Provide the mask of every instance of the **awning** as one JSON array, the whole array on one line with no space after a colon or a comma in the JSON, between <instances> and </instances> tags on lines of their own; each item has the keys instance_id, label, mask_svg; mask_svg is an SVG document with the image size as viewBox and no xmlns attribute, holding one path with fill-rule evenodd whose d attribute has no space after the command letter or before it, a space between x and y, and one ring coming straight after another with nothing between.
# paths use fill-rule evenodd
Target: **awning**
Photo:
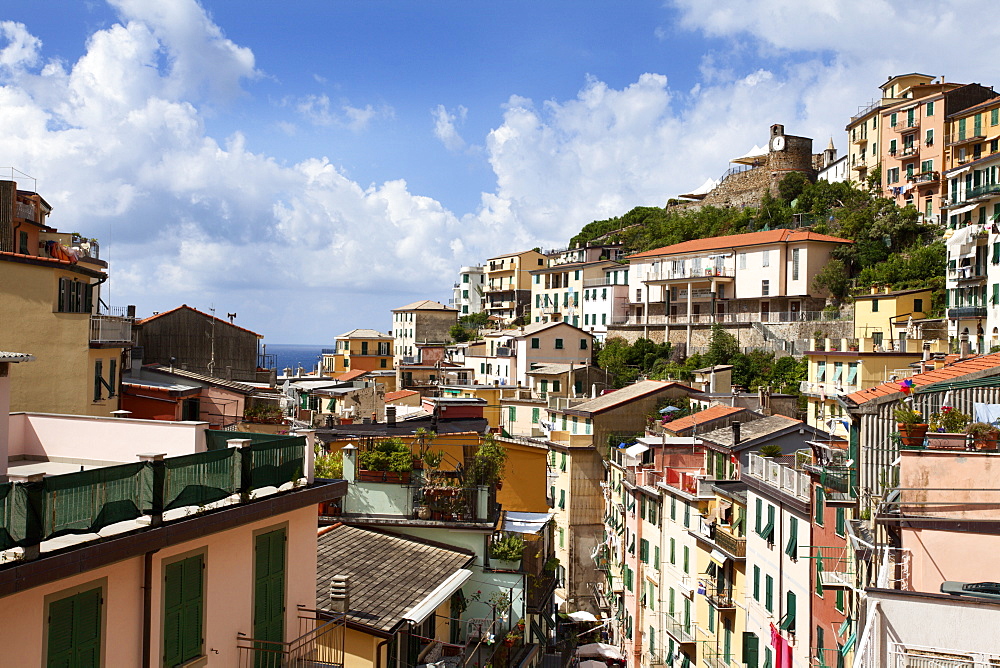
<instances>
[{"instance_id":1,"label":"awning","mask_svg":"<svg viewBox=\"0 0 1000 668\"><path fill-rule=\"evenodd\" d=\"M979 204L972 204L948 211L948 215L961 215L965 213L969 212L977 208Z\"/></svg>"},{"instance_id":2,"label":"awning","mask_svg":"<svg viewBox=\"0 0 1000 668\"><path fill-rule=\"evenodd\" d=\"M538 534L542 529L552 518L554 514L548 513L541 513L519 512L506 511L504 519L503 530L509 532L527 534Z\"/></svg>"},{"instance_id":3,"label":"awning","mask_svg":"<svg viewBox=\"0 0 1000 668\"><path fill-rule=\"evenodd\" d=\"M638 458L640 455L649 450L649 446L639 443L625 448L625 454L633 458Z\"/></svg>"},{"instance_id":4,"label":"awning","mask_svg":"<svg viewBox=\"0 0 1000 668\"><path fill-rule=\"evenodd\" d=\"M659 410L661 411L658 411L662 414L670 413L678 411L682 410L681 409L674 406L669 406L669 405Z\"/></svg>"},{"instance_id":5,"label":"awning","mask_svg":"<svg viewBox=\"0 0 1000 668\"><path fill-rule=\"evenodd\" d=\"M575 622L597 622L598 620L594 614L587 611L577 611L567 615L568 618Z\"/></svg>"},{"instance_id":6,"label":"awning","mask_svg":"<svg viewBox=\"0 0 1000 668\"><path fill-rule=\"evenodd\" d=\"M579 657L597 657L619 661L623 661L625 658L622 652L616 647L612 645L604 643L591 643L577 648L576 655Z\"/></svg>"},{"instance_id":7,"label":"awning","mask_svg":"<svg viewBox=\"0 0 1000 668\"><path fill-rule=\"evenodd\" d=\"M473 574L472 570L464 569L459 569L433 590L422 600L403 614L402 618L415 624L421 623L437 609L440 605L451 597Z\"/></svg>"},{"instance_id":8,"label":"awning","mask_svg":"<svg viewBox=\"0 0 1000 668\"><path fill-rule=\"evenodd\" d=\"M579 668L607 668L607 662L590 659L592 660L584 660L579 663Z\"/></svg>"},{"instance_id":9,"label":"awning","mask_svg":"<svg viewBox=\"0 0 1000 668\"><path fill-rule=\"evenodd\" d=\"M970 170L972 166L966 166L958 169L945 172L945 178L951 178L960 175Z\"/></svg>"},{"instance_id":10,"label":"awning","mask_svg":"<svg viewBox=\"0 0 1000 668\"><path fill-rule=\"evenodd\" d=\"M716 549L713 549L710 555L711 559L718 563L720 566L724 565L726 561L729 557L724 554L720 551Z\"/></svg>"}]
</instances>

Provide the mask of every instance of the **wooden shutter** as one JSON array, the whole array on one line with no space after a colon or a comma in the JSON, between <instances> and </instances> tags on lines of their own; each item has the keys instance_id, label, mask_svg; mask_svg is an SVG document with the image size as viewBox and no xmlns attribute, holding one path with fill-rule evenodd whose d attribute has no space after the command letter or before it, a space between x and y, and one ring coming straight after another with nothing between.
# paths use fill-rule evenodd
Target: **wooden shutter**
<instances>
[{"instance_id":1,"label":"wooden shutter","mask_svg":"<svg viewBox=\"0 0 1000 668\"><path fill-rule=\"evenodd\" d=\"M743 632L743 662L747 668L757 668L759 660L759 640L755 634L751 632Z\"/></svg>"},{"instance_id":2,"label":"wooden shutter","mask_svg":"<svg viewBox=\"0 0 1000 668\"><path fill-rule=\"evenodd\" d=\"M51 603L49 607L49 629L47 666L73 668L97 668L100 664L101 626L101 608L103 600L101 589L96 588Z\"/></svg>"},{"instance_id":3,"label":"wooden shutter","mask_svg":"<svg viewBox=\"0 0 1000 668\"><path fill-rule=\"evenodd\" d=\"M203 583L204 555L197 555L168 565L165 569L164 595L165 599L164 620L164 666L175 666L201 655L203 643Z\"/></svg>"},{"instance_id":4,"label":"wooden shutter","mask_svg":"<svg viewBox=\"0 0 1000 668\"><path fill-rule=\"evenodd\" d=\"M285 529L258 535L255 542L254 624L254 638L261 641L282 642L284 626L285 554Z\"/></svg>"}]
</instances>

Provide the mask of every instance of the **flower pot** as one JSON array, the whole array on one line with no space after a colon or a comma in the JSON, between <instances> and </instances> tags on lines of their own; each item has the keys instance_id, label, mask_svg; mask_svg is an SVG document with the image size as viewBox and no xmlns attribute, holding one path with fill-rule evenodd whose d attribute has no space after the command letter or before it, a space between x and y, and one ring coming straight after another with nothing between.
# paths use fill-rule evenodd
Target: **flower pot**
<instances>
[{"instance_id":1,"label":"flower pot","mask_svg":"<svg viewBox=\"0 0 1000 668\"><path fill-rule=\"evenodd\" d=\"M375 471L360 469L358 473L358 480L365 482L384 482L398 484L408 484L410 481L410 472L401 473L385 471Z\"/></svg>"},{"instance_id":2,"label":"flower pot","mask_svg":"<svg viewBox=\"0 0 1000 668\"><path fill-rule=\"evenodd\" d=\"M963 433L937 432L929 432L926 434L927 440L927 447L932 449L953 450L964 450L966 447L967 435Z\"/></svg>"},{"instance_id":3,"label":"flower pot","mask_svg":"<svg viewBox=\"0 0 1000 668\"><path fill-rule=\"evenodd\" d=\"M998 436L986 436L982 437L974 437L974 447L976 450L993 451L997 450L998 442Z\"/></svg>"},{"instance_id":4,"label":"flower pot","mask_svg":"<svg viewBox=\"0 0 1000 668\"><path fill-rule=\"evenodd\" d=\"M418 518L422 520L427 520L431 519L432 514L431 510L429 506L418 506L416 510Z\"/></svg>"},{"instance_id":5,"label":"flower pot","mask_svg":"<svg viewBox=\"0 0 1000 668\"><path fill-rule=\"evenodd\" d=\"M903 447L919 448L923 446L923 441L928 429L928 425L924 423L916 424L910 424L898 423L898 427L901 437Z\"/></svg>"}]
</instances>

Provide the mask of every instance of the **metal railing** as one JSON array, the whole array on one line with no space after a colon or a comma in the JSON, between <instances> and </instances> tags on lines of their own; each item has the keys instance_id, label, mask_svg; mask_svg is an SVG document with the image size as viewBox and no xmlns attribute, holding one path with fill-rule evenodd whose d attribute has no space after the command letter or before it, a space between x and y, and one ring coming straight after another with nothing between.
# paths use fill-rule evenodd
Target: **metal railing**
<instances>
[{"instance_id":1,"label":"metal railing","mask_svg":"<svg viewBox=\"0 0 1000 668\"><path fill-rule=\"evenodd\" d=\"M961 307L953 307L948 309L948 318L979 318L986 317L987 308L984 306L963 306Z\"/></svg>"},{"instance_id":2,"label":"metal railing","mask_svg":"<svg viewBox=\"0 0 1000 668\"><path fill-rule=\"evenodd\" d=\"M326 621L320 619L300 617L300 632L302 626L311 622L314 626L293 640L286 642L253 639L240 634L237 638L238 668L341 668L344 664L346 615L340 614Z\"/></svg>"},{"instance_id":3,"label":"metal railing","mask_svg":"<svg viewBox=\"0 0 1000 668\"><path fill-rule=\"evenodd\" d=\"M751 453L749 459L748 475L761 481L770 486L790 494L800 499L807 501L811 500L811 491L810 476L778 463L770 459Z\"/></svg>"},{"instance_id":4,"label":"metal railing","mask_svg":"<svg viewBox=\"0 0 1000 668\"><path fill-rule=\"evenodd\" d=\"M732 534L726 529L716 526L714 542L723 550L735 557L741 558L745 558L746 554L746 537L738 537Z\"/></svg>"},{"instance_id":5,"label":"metal railing","mask_svg":"<svg viewBox=\"0 0 1000 668\"><path fill-rule=\"evenodd\" d=\"M888 660L887 668L991 668L1000 665L1000 654L990 654L978 652L952 650L936 647L925 647L893 643L888 646L887 656Z\"/></svg>"},{"instance_id":6,"label":"metal railing","mask_svg":"<svg viewBox=\"0 0 1000 668\"><path fill-rule=\"evenodd\" d=\"M689 268L687 267L677 270L666 268L648 271L644 274L637 274L637 279L645 281L671 280L674 279L700 279L718 277L735 277L735 269L731 267L717 267L711 266L709 267Z\"/></svg>"},{"instance_id":7,"label":"metal railing","mask_svg":"<svg viewBox=\"0 0 1000 668\"><path fill-rule=\"evenodd\" d=\"M975 141L981 141L986 138L984 133L981 128L975 128L962 132L956 132L946 135L945 143L948 146Z\"/></svg>"},{"instance_id":8,"label":"metal railing","mask_svg":"<svg viewBox=\"0 0 1000 668\"><path fill-rule=\"evenodd\" d=\"M612 316L611 325L641 326L646 325L651 326L673 324L738 324L759 322L778 324L794 322L828 322L847 321L853 319L853 314L848 311L839 312L817 311L782 311L784 312L719 313L715 314L699 313L672 315L628 316Z\"/></svg>"},{"instance_id":9,"label":"metal railing","mask_svg":"<svg viewBox=\"0 0 1000 668\"><path fill-rule=\"evenodd\" d=\"M112 343L131 344L133 340L132 329L134 318L114 315L101 315L93 314L90 320L90 343Z\"/></svg>"}]
</instances>

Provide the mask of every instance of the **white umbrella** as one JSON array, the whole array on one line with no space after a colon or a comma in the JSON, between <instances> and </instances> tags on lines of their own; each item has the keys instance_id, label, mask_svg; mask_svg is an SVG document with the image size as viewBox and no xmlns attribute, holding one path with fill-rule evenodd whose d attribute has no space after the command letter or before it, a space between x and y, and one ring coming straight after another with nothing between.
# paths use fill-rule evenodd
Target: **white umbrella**
<instances>
[{"instance_id":1,"label":"white umbrella","mask_svg":"<svg viewBox=\"0 0 1000 668\"><path fill-rule=\"evenodd\" d=\"M604 643L591 643L578 648L576 654L581 657L597 657L614 660L621 661L625 658L621 651L616 647L612 645Z\"/></svg>"},{"instance_id":2,"label":"white umbrella","mask_svg":"<svg viewBox=\"0 0 1000 668\"><path fill-rule=\"evenodd\" d=\"M607 664L603 661L591 660L587 660L579 662L579 668L607 668Z\"/></svg>"},{"instance_id":3,"label":"white umbrella","mask_svg":"<svg viewBox=\"0 0 1000 668\"><path fill-rule=\"evenodd\" d=\"M596 616L589 612L585 611L579 611L577 612L569 613L567 617L575 622L598 622Z\"/></svg>"}]
</instances>

